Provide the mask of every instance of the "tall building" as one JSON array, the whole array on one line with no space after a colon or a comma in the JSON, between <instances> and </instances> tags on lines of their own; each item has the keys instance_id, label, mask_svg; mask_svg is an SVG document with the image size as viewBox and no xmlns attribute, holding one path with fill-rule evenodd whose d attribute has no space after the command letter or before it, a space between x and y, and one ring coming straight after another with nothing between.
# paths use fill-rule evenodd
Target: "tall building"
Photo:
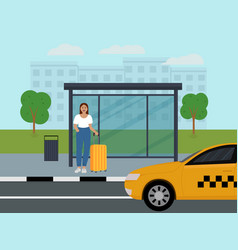
<instances>
[{"instance_id":1,"label":"tall building","mask_svg":"<svg viewBox=\"0 0 238 250\"><path fill-rule=\"evenodd\" d=\"M132 83L142 83L146 82L153 83L166 83L170 82L170 69L169 65L163 65L167 60L169 58L163 57L159 58L124 58L123 62L125 75L125 82ZM156 93L158 93L161 91L157 91ZM154 90L153 93L155 93L156 92ZM166 91L162 92L165 93Z\"/></svg>"},{"instance_id":2,"label":"tall building","mask_svg":"<svg viewBox=\"0 0 238 250\"><path fill-rule=\"evenodd\" d=\"M67 127L68 115L68 96L64 88L64 82L78 82L78 74L79 72L77 62L35 62L31 64L31 89L37 92L46 92L51 98L51 106L49 110L49 114L50 114L48 122L44 125L40 125L44 128L55 129L64 129Z\"/></svg>"},{"instance_id":3,"label":"tall building","mask_svg":"<svg viewBox=\"0 0 238 250\"><path fill-rule=\"evenodd\" d=\"M42 91L47 93L51 96L52 102L50 110L50 116L49 120L44 126L44 128L55 129L64 129L68 127L68 93L63 88L64 83L84 82L85 83L89 82L120 83L142 83L146 82L155 83L183 83L183 90L179 92L178 100L179 112L182 104L182 97L188 93L197 93L201 92L206 93L207 87L207 73L206 68L194 66L189 67L179 66L174 66L163 64L169 59L165 57L157 58L149 58L143 57L141 58L123 58L123 66L114 67L110 66L80 66L75 62L50 62L36 62L31 64L31 88L37 92ZM115 90L116 91L81 90L79 94L96 94L100 93L115 94L135 94L139 93L150 94L172 94L170 90L144 91L129 90L125 91ZM178 116L179 125L179 129L191 129L192 124L191 120L187 120L181 117L180 112ZM201 129L205 129L207 125L206 119L200 121L196 121L196 128ZM163 119L155 114L153 118L159 122L170 118L164 113ZM73 93L79 93L77 90ZM110 106L110 103L105 104Z\"/></svg>"},{"instance_id":4,"label":"tall building","mask_svg":"<svg viewBox=\"0 0 238 250\"><path fill-rule=\"evenodd\" d=\"M124 71L123 67L103 66L103 67L98 66L92 67L93 66L89 66L85 67L79 67L79 83L82 82L86 83L89 82L95 83L99 82L112 83L120 83L124 82ZM86 91L80 91L81 94L85 93L88 94L95 94L99 92L96 90L91 91L89 90L84 90ZM106 92L109 93L109 91Z\"/></svg>"}]
</instances>

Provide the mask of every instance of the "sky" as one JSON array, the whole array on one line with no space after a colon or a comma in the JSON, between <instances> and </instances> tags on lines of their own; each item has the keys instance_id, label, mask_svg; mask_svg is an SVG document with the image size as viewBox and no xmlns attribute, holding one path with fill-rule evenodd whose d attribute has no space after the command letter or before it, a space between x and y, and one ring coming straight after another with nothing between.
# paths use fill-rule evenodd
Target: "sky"
<instances>
[{"instance_id":1,"label":"sky","mask_svg":"<svg viewBox=\"0 0 238 250\"><path fill-rule=\"evenodd\" d=\"M36 61L75 61L81 66L94 65L122 65L122 57L159 57L163 56L174 57L185 56L189 54L198 54L203 58L205 67L207 67L208 75L207 80L208 88L207 92L209 101L207 121L209 129L236 129L238 122L238 117L235 113L235 103L237 92L236 71L238 54L237 45L237 24L236 1L162 1L158 0L136 1L132 0L128 1L75 1L71 0L65 1L5 1L0 3L1 37L0 43L1 63L1 91L0 95L1 107L1 129L29 128L28 124L22 120L19 113L20 107L20 97L22 93L30 88L30 63ZM100 51L114 45L124 46L129 45L138 45L144 49L145 54L132 55L112 54L99 54ZM49 51L63 44L68 44L80 47L83 51L83 55L60 56L48 55Z\"/></svg>"}]
</instances>

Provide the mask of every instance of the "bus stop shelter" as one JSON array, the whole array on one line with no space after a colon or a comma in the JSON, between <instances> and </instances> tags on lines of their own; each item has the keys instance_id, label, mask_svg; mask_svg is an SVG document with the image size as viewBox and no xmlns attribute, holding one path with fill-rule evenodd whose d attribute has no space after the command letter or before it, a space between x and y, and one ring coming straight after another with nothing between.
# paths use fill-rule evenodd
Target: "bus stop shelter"
<instances>
[{"instance_id":1,"label":"bus stop shelter","mask_svg":"<svg viewBox=\"0 0 238 250\"><path fill-rule=\"evenodd\" d=\"M79 107L80 103L85 102L89 104L89 112L93 118L93 126L99 133L98 143L106 144L108 149L108 158L174 158L174 162L178 160L178 91L182 89L182 83L64 83L64 89L68 90L69 96L69 166L73 167L73 160L76 156L76 151L75 132L73 129L73 119L75 115L79 113Z\"/></svg>"}]
</instances>

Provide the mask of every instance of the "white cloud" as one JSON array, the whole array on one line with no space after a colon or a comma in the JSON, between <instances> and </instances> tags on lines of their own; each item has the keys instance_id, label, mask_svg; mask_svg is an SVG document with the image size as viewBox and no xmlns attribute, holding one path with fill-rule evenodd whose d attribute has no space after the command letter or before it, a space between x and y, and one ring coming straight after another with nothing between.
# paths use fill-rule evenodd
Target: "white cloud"
<instances>
[{"instance_id":1,"label":"white cloud","mask_svg":"<svg viewBox=\"0 0 238 250\"><path fill-rule=\"evenodd\" d=\"M49 49L48 55L84 55L84 51L78 46L74 46L69 44L62 44L57 47L58 48L54 48L50 50Z\"/></svg>"},{"instance_id":2,"label":"white cloud","mask_svg":"<svg viewBox=\"0 0 238 250\"><path fill-rule=\"evenodd\" d=\"M204 64L203 58L200 55L196 54L190 54L186 56L176 57L178 58L174 57L170 58L164 63L162 64L173 65L199 65Z\"/></svg>"},{"instance_id":3,"label":"white cloud","mask_svg":"<svg viewBox=\"0 0 238 250\"><path fill-rule=\"evenodd\" d=\"M108 48L105 48L99 51L99 54L145 54L145 51L143 47L139 45L126 45L124 46L114 45Z\"/></svg>"}]
</instances>

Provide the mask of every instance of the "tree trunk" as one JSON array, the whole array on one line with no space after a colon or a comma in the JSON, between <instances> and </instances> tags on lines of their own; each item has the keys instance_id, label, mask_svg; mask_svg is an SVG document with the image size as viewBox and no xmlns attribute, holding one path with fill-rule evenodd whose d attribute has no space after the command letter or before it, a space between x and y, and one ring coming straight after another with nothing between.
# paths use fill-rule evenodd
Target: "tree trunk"
<instances>
[{"instance_id":1,"label":"tree trunk","mask_svg":"<svg viewBox=\"0 0 238 250\"><path fill-rule=\"evenodd\" d=\"M193 123L193 134L195 134L195 117L194 116L192 117Z\"/></svg>"},{"instance_id":2,"label":"tree trunk","mask_svg":"<svg viewBox=\"0 0 238 250\"><path fill-rule=\"evenodd\" d=\"M35 117L33 117L33 134L35 134Z\"/></svg>"},{"instance_id":3,"label":"tree trunk","mask_svg":"<svg viewBox=\"0 0 238 250\"><path fill-rule=\"evenodd\" d=\"M35 132L35 119L38 108L37 106L36 110L34 115L33 112L30 106L29 107L32 115L33 121L33 135Z\"/></svg>"}]
</instances>

